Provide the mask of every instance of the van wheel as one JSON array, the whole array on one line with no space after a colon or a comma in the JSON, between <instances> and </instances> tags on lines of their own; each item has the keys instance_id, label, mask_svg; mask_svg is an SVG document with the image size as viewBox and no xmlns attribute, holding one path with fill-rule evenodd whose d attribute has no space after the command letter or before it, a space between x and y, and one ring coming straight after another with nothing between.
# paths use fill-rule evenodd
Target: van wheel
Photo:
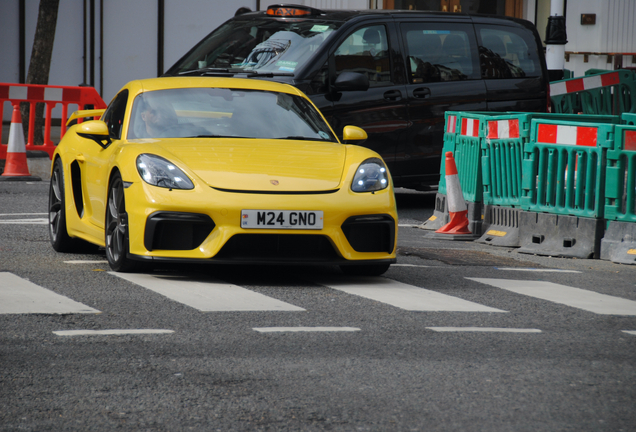
<instances>
[{"instance_id":1,"label":"van wheel","mask_svg":"<svg viewBox=\"0 0 636 432\"><path fill-rule=\"evenodd\" d=\"M389 268L391 264L371 264L367 265L343 265L339 267L344 273L348 275L363 276L378 276L384 274Z\"/></svg>"},{"instance_id":2,"label":"van wheel","mask_svg":"<svg viewBox=\"0 0 636 432\"><path fill-rule=\"evenodd\" d=\"M125 200L123 182L119 173L115 173L112 177L108 192L107 206L105 222L106 227L105 232L106 257L110 266L114 271L121 272L132 272L138 268L138 263L132 260L127 257L129 250L128 227L128 217L125 207Z\"/></svg>"}]
</instances>

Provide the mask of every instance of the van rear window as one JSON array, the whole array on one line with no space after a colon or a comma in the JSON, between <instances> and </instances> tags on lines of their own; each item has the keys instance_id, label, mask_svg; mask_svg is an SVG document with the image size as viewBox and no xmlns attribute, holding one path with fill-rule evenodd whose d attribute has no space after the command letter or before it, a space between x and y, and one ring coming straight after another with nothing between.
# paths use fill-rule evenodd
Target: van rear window
<instances>
[{"instance_id":1,"label":"van rear window","mask_svg":"<svg viewBox=\"0 0 636 432\"><path fill-rule=\"evenodd\" d=\"M486 27L478 26L478 32L480 39L480 45L479 50L482 75L483 79L515 78L541 76L541 70L539 58L532 34L522 29L503 27Z\"/></svg>"}]
</instances>

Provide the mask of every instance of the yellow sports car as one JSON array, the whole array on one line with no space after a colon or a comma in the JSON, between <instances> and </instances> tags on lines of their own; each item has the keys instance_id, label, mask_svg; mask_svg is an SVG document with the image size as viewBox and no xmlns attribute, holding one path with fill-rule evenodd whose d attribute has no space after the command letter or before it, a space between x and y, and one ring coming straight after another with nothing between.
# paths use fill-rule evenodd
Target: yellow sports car
<instances>
[{"instance_id":1,"label":"yellow sports car","mask_svg":"<svg viewBox=\"0 0 636 432\"><path fill-rule=\"evenodd\" d=\"M375 275L384 273L395 260L397 237L397 213L391 178L381 157L371 150L349 143L366 139L366 132L354 126L344 127L342 145L322 115L302 92L289 85L251 78L169 77L129 82L104 110L76 111L69 120L101 116L100 120L87 120L69 128L53 155L49 199L50 242L56 251L70 252L103 246L111 268L116 271L134 271L140 263L183 262L339 265L345 273Z\"/></svg>"}]
</instances>

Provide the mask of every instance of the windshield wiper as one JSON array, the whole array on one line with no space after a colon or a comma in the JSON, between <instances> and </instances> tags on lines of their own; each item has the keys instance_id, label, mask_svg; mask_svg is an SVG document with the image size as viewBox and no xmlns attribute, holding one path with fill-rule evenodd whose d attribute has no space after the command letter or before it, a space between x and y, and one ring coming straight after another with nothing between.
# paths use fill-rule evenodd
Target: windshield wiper
<instances>
[{"instance_id":1,"label":"windshield wiper","mask_svg":"<svg viewBox=\"0 0 636 432\"><path fill-rule=\"evenodd\" d=\"M231 69L224 68L204 67L204 68L182 71L177 74L181 76L188 75L198 75L202 76L207 75L230 76L232 76L236 73L230 70Z\"/></svg>"},{"instance_id":2,"label":"windshield wiper","mask_svg":"<svg viewBox=\"0 0 636 432\"><path fill-rule=\"evenodd\" d=\"M284 137L278 137L274 139L279 139L284 140L282 139L289 140L313 140L313 138L302 136L288 136Z\"/></svg>"},{"instance_id":3,"label":"windshield wiper","mask_svg":"<svg viewBox=\"0 0 636 432\"><path fill-rule=\"evenodd\" d=\"M221 135L203 134L201 135L191 136L185 138L236 138L235 136Z\"/></svg>"},{"instance_id":4,"label":"windshield wiper","mask_svg":"<svg viewBox=\"0 0 636 432\"><path fill-rule=\"evenodd\" d=\"M204 68L182 71L177 74L180 76L187 76L191 75L202 76L207 76L214 75L212 76L233 77L237 75L247 77L245 78L259 77L268 78L282 76L288 76L293 77L295 73L289 72L262 72L250 70L222 68L208 67L204 67Z\"/></svg>"}]
</instances>

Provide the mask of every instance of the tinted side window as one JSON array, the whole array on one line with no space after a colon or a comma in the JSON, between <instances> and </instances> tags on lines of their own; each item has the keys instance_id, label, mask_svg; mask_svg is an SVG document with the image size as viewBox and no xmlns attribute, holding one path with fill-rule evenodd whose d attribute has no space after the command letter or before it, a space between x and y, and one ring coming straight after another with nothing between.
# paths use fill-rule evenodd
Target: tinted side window
<instances>
[{"instance_id":1,"label":"tinted side window","mask_svg":"<svg viewBox=\"0 0 636 432\"><path fill-rule=\"evenodd\" d=\"M418 83L452 81L471 79L479 79L479 75L475 74L476 64L476 45L474 39L472 26L453 24L446 25L427 23L410 23L401 25L401 30L407 53L407 65L409 69L409 78L411 83Z\"/></svg>"},{"instance_id":2,"label":"tinted side window","mask_svg":"<svg viewBox=\"0 0 636 432\"><path fill-rule=\"evenodd\" d=\"M392 81L389 52L389 46L386 28L382 25L373 25L375 26L364 27L349 35L337 49L335 53L335 60L336 76L345 71L358 72L368 75L370 86L379 86L388 84Z\"/></svg>"},{"instance_id":3,"label":"tinted side window","mask_svg":"<svg viewBox=\"0 0 636 432\"><path fill-rule=\"evenodd\" d=\"M128 96L128 90L124 90L116 96L108 107L101 119L107 124L110 138L116 139L120 139Z\"/></svg>"},{"instance_id":4,"label":"tinted side window","mask_svg":"<svg viewBox=\"0 0 636 432\"><path fill-rule=\"evenodd\" d=\"M508 27L492 27L478 26L478 32L480 40L480 56L482 77L486 79L499 78L512 78L538 76L542 73L535 41L531 33L524 29Z\"/></svg>"}]
</instances>

